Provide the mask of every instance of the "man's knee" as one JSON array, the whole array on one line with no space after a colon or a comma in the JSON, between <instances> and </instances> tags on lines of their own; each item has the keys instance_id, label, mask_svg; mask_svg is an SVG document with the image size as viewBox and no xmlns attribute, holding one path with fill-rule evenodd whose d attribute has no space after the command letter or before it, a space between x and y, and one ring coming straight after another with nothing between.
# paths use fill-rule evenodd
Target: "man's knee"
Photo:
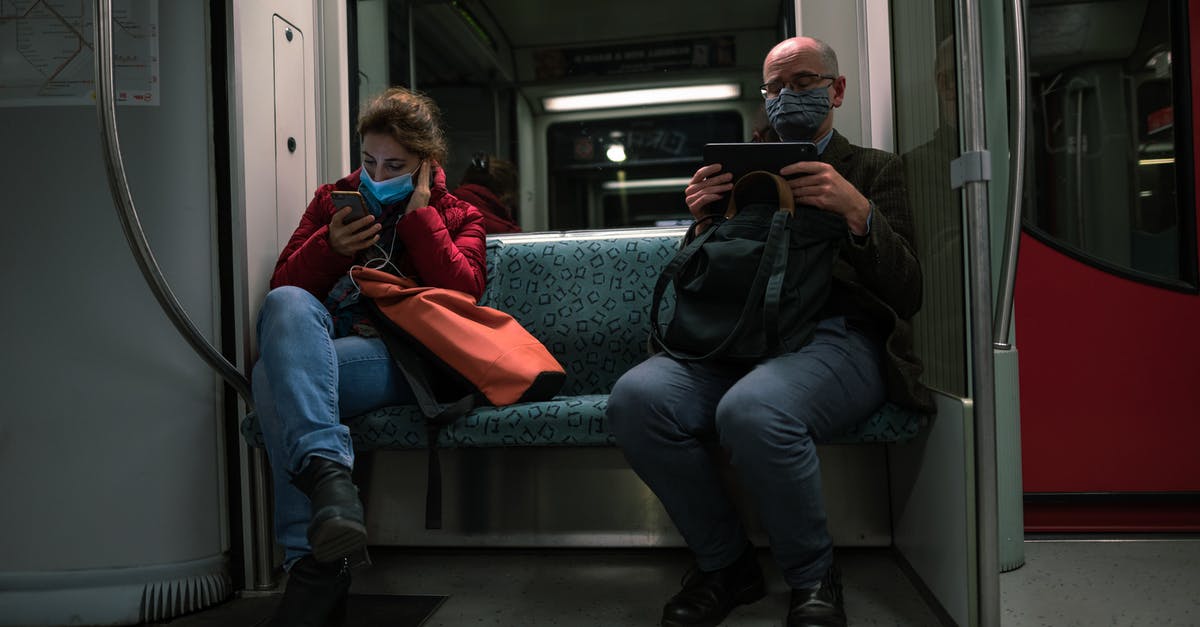
<instances>
[{"instance_id":1,"label":"man's knee","mask_svg":"<svg viewBox=\"0 0 1200 627\"><path fill-rule=\"evenodd\" d=\"M811 435L807 423L802 416L787 412L766 395L755 389L734 386L722 399L716 410L716 425L722 445L737 455L763 456L772 448L811 444Z\"/></svg>"},{"instance_id":2,"label":"man's knee","mask_svg":"<svg viewBox=\"0 0 1200 627\"><path fill-rule=\"evenodd\" d=\"M607 416L610 431L619 443L627 442L645 428L645 422L653 396L643 377L639 377L626 372L614 385L608 397Z\"/></svg>"}]
</instances>

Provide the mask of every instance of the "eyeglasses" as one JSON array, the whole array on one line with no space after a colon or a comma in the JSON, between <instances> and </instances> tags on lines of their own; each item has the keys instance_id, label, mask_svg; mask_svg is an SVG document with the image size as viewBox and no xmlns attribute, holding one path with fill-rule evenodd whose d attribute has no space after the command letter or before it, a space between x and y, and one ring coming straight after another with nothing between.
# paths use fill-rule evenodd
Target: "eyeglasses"
<instances>
[{"instance_id":1,"label":"eyeglasses","mask_svg":"<svg viewBox=\"0 0 1200 627\"><path fill-rule=\"evenodd\" d=\"M802 72L792 76L787 82L771 81L760 86L760 92L764 98L774 98L778 97L782 89L786 87L794 91L803 91L823 87L829 87L838 76L817 74L809 72ZM830 82L825 85L820 85L825 80Z\"/></svg>"}]
</instances>

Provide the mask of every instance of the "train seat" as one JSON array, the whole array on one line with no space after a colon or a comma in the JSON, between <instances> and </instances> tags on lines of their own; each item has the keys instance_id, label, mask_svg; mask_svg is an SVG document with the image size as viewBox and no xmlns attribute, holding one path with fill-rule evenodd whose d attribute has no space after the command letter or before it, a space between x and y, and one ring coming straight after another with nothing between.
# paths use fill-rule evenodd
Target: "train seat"
<instances>
[{"instance_id":1,"label":"train seat","mask_svg":"<svg viewBox=\"0 0 1200 627\"><path fill-rule=\"evenodd\" d=\"M493 236L488 239L488 284L481 303L510 313L545 344L565 368L567 377L559 396L553 400L502 407L480 407L441 431L438 441L441 447L573 446L610 446L615 443L607 428L605 413L609 391L621 374L645 358L649 324L649 309L656 277L675 252L682 228L539 233ZM416 406L384 407L347 420L356 451L418 449L426 447L427 438L423 415ZM868 419L831 443L900 442L916 437L927 418L887 403ZM264 446L256 417L252 413L242 422L242 434L251 446Z\"/></svg>"}]
</instances>

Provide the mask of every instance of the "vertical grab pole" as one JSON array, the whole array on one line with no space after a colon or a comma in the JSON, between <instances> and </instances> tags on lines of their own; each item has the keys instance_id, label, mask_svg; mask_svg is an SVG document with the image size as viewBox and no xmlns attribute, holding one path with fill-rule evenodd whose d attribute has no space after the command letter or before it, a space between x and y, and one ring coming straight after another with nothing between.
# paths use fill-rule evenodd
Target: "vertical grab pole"
<instances>
[{"instance_id":1,"label":"vertical grab pole","mask_svg":"<svg viewBox=\"0 0 1200 627\"><path fill-rule=\"evenodd\" d=\"M990 169L986 155L986 129L984 113L984 79L982 69L982 44L978 0L956 0L957 42L963 146L964 157L972 156L979 160L977 175L967 177L962 186L967 216L968 270L972 356L972 392L974 408L976 531L979 627L1000 627L999 577L999 551L994 361L992 343L992 302L987 179Z\"/></svg>"},{"instance_id":2,"label":"vertical grab pole","mask_svg":"<svg viewBox=\"0 0 1200 627\"><path fill-rule=\"evenodd\" d=\"M117 129L113 78L112 19L111 0L93 0L95 85L97 113L110 189L126 239L145 281L164 312L191 347L242 397L248 410L253 411L253 401L249 380L208 342L194 325L166 282L147 242L139 221L125 174ZM270 474L265 470L265 455L257 449L251 453L251 469L254 493L252 497L252 530L255 540L253 572L255 589L273 588L271 518L265 491Z\"/></svg>"},{"instance_id":3,"label":"vertical grab pole","mask_svg":"<svg viewBox=\"0 0 1200 627\"><path fill-rule=\"evenodd\" d=\"M416 57L415 30L414 19L415 15L414 6L417 0L409 0L407 4L408 55L409 57L409 89L414 92L417 91L417 74Z\"/></svg>"},{"instance_id":4,"label":"vertical grab pole","mask_svg":"<svg viewBox=\"0 0 1200 627\"><path fill-rule=\"evenodd\" d=\"M993 337L994 347L999 350L1008 350L1012 347L1010 333L1022 218L1022 194L1026 155L1026 136L1028 65L1025 21L1024 0L1012 0L1012 61L1013 73L1010 106L1014 112L1013 131L1011 141L1013 148L1010 161L1009 210L1006 223L1006 239L1002 262L997 308L994 316Z\"/></svg>"},{"instance_id":5,"label":"vertical grab pole","mask_svg":"<svg viewBox=\"0 0 1200 627\"><path fill-rule=\"evenodd\" d=\"M260 591L266 591L275 588L274 535L272 529L272 516L271 505L273 501L271 490L272 480L269 463L264 448L251 448L248 454L250 483L251 532L253 536L252 565L253 589Z\"/></svg>"},{"instance_id":6,"label":"vertical grab pole","mask_svg":"<svg viewBox=\"0 0 1200 627\"><path fill-rule=\"evenodd\" d=\"M197 354L207 362L243 399L248 407L253 407L250 385L247 378L210 344L198 330L178 301L164 278L148 244L136 212L124 168L117 127L114 88L111 0L94 0L94 51L96 108L110 191L128 244L146 283L166 315Z\"/></svg>"}]
</instances>

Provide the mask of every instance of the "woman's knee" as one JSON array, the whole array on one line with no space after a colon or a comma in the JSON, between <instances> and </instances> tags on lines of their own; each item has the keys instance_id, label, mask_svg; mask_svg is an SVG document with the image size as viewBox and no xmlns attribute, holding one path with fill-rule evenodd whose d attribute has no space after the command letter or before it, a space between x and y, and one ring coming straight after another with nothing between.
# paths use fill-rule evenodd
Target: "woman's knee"
<instances>
[{"instance_id":1,"label":"woman's knee","mask_svg":"<svg viewBox=\"0 0 1200 627\"><path fill-rule=\"evenodd\" d=\"M305 326L312 318L322 319L328 315L323 306L309 291L293 286L281 286L270 291L266 296L259 314L258 327L259 337L270 334L290 331L298 325Z\"/></svg>"},{"instance_id":2,"label":"woman's knee","mask_svg":"<svg viewBox=\"0 0 1200 627\"><path fill-rule=\"evenodd\" d=\"M295 286L285 285L270 290L265 297L262 307L260 317L270 315L287 312L309 307L316 302L315 297L305 289Z\"/></svg>"}]
</instances>

